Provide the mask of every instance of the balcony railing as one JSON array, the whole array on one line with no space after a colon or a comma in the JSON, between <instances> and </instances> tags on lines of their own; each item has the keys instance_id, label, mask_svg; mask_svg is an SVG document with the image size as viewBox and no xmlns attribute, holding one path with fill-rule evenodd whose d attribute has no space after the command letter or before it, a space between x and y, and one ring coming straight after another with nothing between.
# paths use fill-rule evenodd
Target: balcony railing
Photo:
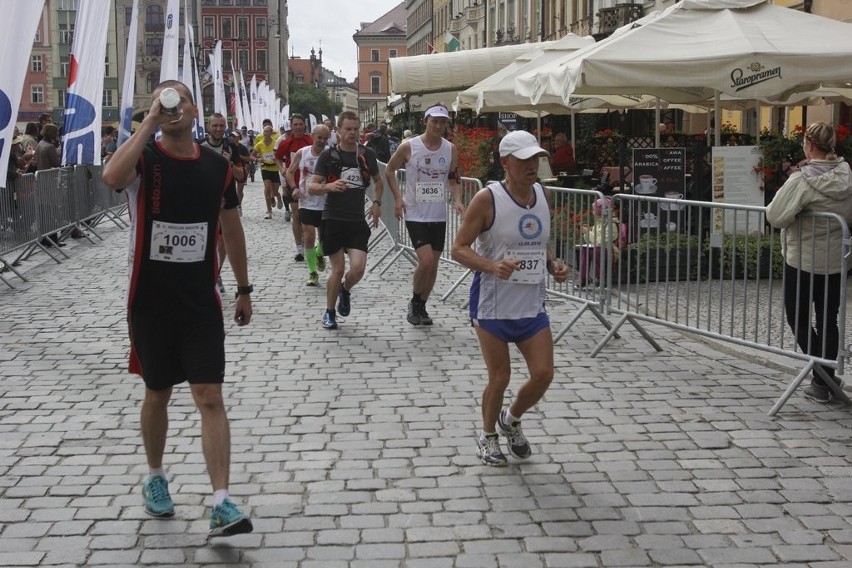
<instances>
[{"instance_id":1,"label":"balcony railing","mask_svg":"<svg viewBox=\"0 0 852 568\"><path fill-rule=\"evenodd\" d=\"M462 18L456 18L449 21L448 26L448 31L452 33L456 33L460 32L463 26Z\"/></svg>"},{"instance_id":2,"label":"balcony railing","mask_svg":"<svg viewBox=\"0 0 852 568\"><path fill-rule=\"evenodd\" d=\"M602 36L608 36L618 28L622 26L635 21L644 16L644 8L642 4L623 3L610 8L601 8L598 13L598 34Z\"/></svg>"},{"instance_id":3,"label":"balcony railing","mask_svg":"<svg viewBox=\"0 0 852 568\"><path fill-rule=\"evenodd\" d=\"M516 36L516 31L514 27L509 27L505 30L498 28L495 32L495 46L507 45L520 43L520 37Z\"/></svg>"},{"instance_id":4,"label":"balcony railing","mask_svg":"<svg viewBox=\"0 0 852 568\"><path fill-rule=\"evenodd\" d=\"M480 6L468 6L465 12L465 19L469 22L477 21L484 18L485 12L484 7Z\"/></svg>"}]
</instances>

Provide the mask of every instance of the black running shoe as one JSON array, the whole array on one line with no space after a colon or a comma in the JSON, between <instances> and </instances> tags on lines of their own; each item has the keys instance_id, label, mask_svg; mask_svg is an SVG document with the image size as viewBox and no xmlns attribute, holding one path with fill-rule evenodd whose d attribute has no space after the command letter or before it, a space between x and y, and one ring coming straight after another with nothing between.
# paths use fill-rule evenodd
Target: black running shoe
<instances>
[{"instance_id":1,"label":"black running shoe","mask_svg":"<svg viewBox=\"0 0 852 568\"><path fill-rule=\"evenodd\" d=\"M345 317L349 315L351 310L351 293L347 291L341 285L341 290L339 294L337 308L337 312L340 316Z\"/></svg>"}]
</instances>

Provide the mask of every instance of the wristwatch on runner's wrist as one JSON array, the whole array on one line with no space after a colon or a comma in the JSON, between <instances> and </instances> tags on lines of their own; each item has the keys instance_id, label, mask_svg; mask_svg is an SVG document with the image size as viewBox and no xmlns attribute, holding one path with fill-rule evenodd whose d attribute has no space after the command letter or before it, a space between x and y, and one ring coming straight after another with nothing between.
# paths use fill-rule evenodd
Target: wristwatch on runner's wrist
<instances>
[{"instance_id":1,"label":"wristwatch on runner's wrist","mask_svg":"<svg viewBox=\"0 0 852 568\"><path fill-rule=\"evenodd\" d=\"M235 297L239 297L241 295L250 295L253 291L253 286L250 284L246 286L238 286L237 289L237 293L236 291Z\"/></svg>"}]
</instances>

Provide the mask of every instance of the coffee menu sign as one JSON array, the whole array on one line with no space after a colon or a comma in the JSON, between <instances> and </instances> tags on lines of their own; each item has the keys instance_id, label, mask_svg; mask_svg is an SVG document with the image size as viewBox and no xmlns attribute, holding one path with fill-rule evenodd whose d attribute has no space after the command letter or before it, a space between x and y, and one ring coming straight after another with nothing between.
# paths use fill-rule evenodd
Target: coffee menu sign
<instances>
[{"instance_id":1,"label":"coffee menu sign","mask_svg":"<svg viewBox=\"0 0 852 568\"><path fill-rule=\"evenodd\" d=\"M675 192L683 194L685 190L686 172L686 153L685 148L650 148L648 149L633 149L633 167L632 171L633 181L637 186L636 192L662 195L668 192ZM645 180L645 187L641 188L641 180ZM648 184L649 179L652 183Z\"/></svg>"}]
</instances>

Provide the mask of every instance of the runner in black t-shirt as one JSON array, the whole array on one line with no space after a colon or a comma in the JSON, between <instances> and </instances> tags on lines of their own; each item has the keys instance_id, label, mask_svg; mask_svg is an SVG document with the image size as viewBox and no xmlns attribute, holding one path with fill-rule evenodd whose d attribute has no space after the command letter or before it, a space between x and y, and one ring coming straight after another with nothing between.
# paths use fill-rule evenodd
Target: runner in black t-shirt
<instances>
[{"instance_id":1,"label":"runner in black t-shirt","mask_svg":"<svg viewBox=\"0 0 852 568\"><path fill-rule=\"evenodd\" d=\"M359 120L354 112L344 111L338 119L338 130L340 138L338 145L324 151L319 158L307 191L313 195L327 195L322 221L321 235L324 252L329 256L331 268L327 284L327 308L321 324L327 329L337 329L336 314L347 317L350 312L350 292L363 276L366 267L367 247L370 231L364 216L365 191L372 179L375 185L375 197L371 209L372 223L374 228L378 226L383 186L375 153L371 149L358 145ZM344 275L345 264L344 251L349 255L350 270ZM337 299L337 312L334 306Z\"/></svg>"},{"instance_id":2,"label":"runner in black t-shirt","mask_svg":"<svg viewBox=\"0 0 852 568\"><path fill-rule=\"evenodd\" d=\"M220 224L238 286L234 316L239 326L248 324L252 316L244 236L237 209L238 202L229 162L213 151L199 146L192 139L192 122L197 113L189 88L177 81L167 81L154 88L152 107L135 134L119 147L103 171L103 184L116 189L126 188L132 220L130 247L130 285L128 295L128 317L131 340L130 371L142 375L146 389L141 411L141 429L150 473L143 486L146 513L163 518L175 515L162 462L168 426L167 409L173 386L187 380L201 416L202 448L214 492L209 535L224 536L252 531L251 520L228 499L230 448L229 424L222 397L225 363L222 306L215 284L218 268L216 249ZM174 117L161 112L159 94L169 86L180 93L179 113ZM159 126L163 138L158 142L147 143Z\"/></svg>"}]
</instances>

